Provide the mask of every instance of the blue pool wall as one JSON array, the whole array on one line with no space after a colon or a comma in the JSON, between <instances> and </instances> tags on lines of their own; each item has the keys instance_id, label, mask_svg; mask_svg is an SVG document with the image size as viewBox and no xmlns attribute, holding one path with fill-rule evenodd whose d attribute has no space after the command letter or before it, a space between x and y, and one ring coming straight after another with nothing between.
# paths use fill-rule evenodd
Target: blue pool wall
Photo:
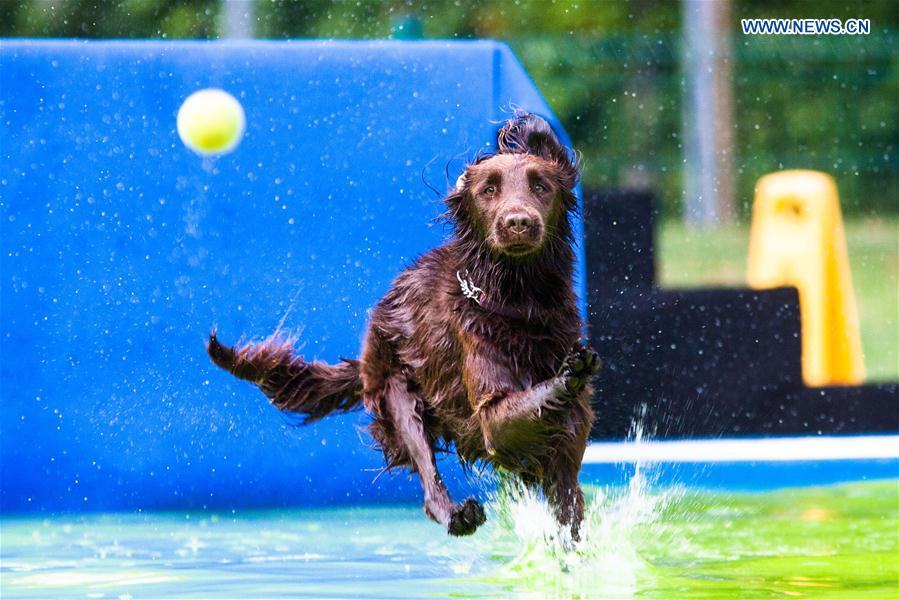
<instances>
[{"instance_id":1,"label":"blue pool wall","mask_svg":"<svg viewBox=\"0 0 899 600\"><path fill-rule=\"evenodd\" d=\"M214 324L225 342L262 337L279 328L298 333L304 357L329 361L357 355L369 311L404 264L445 239L449 232L434 220L443 207L425 181L443 193L477 151L491 147L498 125L516 107L546 116L564 137L564 131L509 48L497 42L194 42L2 40L0 44L0 236L2 246L0 402L0 508L4 511L119 510L419 501L419 484L405 475L375 477L384 463L363 431L368 418L361 412L297 429L252 387L214 368L205 355L204 339ZM176 112L187 95L206 87L221 87L241 100L247 116L247 133L234 153L212 159L199 157L183 146L175 130ZM481 484L463 476L454 458L440 460L451 490L458 496L478 490ZM583 308L583 259L579 248L578 290Z\"/></svg>"}]
</instances>

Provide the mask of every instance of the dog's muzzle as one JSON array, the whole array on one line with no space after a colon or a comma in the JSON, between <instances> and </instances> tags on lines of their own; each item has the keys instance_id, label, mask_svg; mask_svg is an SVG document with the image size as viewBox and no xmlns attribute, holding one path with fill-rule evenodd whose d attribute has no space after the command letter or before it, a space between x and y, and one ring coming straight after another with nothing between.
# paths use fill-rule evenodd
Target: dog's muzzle
<instances>
[{"instance_id":1,"label":"dog's muzzle","mask_svg":"<svg viewBox=\"0 0 899 600\"><path fill-rule=\"evenodd\" d=\"M505 214L497 219L496 230L496 238L502 250L507 253L515 255L528 253L540 247L543 240L543 226L540 218L527 212L521 211Z\"/></svg>"}]
</instances>

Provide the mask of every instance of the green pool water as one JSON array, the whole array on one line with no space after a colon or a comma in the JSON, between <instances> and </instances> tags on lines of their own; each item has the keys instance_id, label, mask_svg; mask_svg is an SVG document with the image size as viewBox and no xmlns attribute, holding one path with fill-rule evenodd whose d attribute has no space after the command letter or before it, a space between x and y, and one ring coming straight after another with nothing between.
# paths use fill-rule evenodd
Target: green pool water
<instances>
[{"instance_id":1,"label":"green pool water","mask_svg":"<svg viewBox=\"0 0 899 600\"><path fill-rule=\"evenodd\" d=\"M14 518L3 517L0 595L4 598L271 598L275 597L486 598L891 598L899 597L899 480L868 482L750 494L724 494L677 488L647 490L638 475L625 487L591 489L584 539L574 551L563 550L545 506L539 499L513 492L488 502L489 523L471 538L452 539L424 518L420 507L374 507L266 512L118 514Z\"/></svg>"}]
</instances>

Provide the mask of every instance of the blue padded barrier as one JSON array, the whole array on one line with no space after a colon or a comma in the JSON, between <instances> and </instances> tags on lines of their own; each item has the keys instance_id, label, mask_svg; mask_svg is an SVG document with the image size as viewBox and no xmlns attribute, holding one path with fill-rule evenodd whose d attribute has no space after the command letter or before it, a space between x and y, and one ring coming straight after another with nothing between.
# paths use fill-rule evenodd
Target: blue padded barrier
<instances>
[{"instance_id":1,"label":"blue padded barrier","mask_svg":"<svg viewBox=\"0 0 899 600\"><path fill-rule=\"evenodd\" d=\"M102 42L5 40L0 43L0 199L2 230L2 386L0 390L2 463L2 511L99 510L176 507L230 507L418 500L419 485L403 476L371 481L384 462L358 431L368 421L363 412L296 429L251 386L213 368L202 344L213 323L225 342L270 334L280 325L300 333L305 357L330 361L357 355L368 312L404 264L444 239L448 232L434 220L443 206L422 180L444 191L467 159L490 142L512 105L544 115L561 131L532 82L506 46L493 42ZM235 153L204 160L183 147L174 129L177 109L190 92L219 86L239 98L247 114L247 134ZM454 494L467 493L454 458L440 461Z\"/></svg>"}]
</instances>

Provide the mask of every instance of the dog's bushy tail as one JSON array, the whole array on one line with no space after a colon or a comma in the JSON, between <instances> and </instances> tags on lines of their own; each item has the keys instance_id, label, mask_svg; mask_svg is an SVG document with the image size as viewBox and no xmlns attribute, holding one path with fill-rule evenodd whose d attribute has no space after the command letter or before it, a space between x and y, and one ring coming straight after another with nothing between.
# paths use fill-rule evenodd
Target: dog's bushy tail
<instances>
[{"instance_id":1,"label":"dog's bushy tail","mask_svg":"<svg viewBox=\"0 0 899 600\"><path fill-rule=\"evenodd\" d=\"M340 364L330 365L318 362L307 362L294 354L292 340L276 335L258 343L250 343L235 347L228 347L219 342L213 329L206 346L208 354L214 363L240 379L253 382L264 392L274 406L282 410L298 413L304 416L303 423L311 423L333 413L349 412L361 404L362 398L358 362L345 359Z\"/></svg>"}]
</instances>

